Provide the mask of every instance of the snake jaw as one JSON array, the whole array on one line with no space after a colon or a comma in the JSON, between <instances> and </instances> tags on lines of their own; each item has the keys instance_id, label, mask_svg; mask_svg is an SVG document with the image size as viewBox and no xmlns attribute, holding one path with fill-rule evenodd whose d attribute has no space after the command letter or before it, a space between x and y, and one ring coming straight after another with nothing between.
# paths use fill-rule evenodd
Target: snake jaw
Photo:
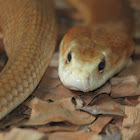
<instances>
[{"instance_id":1,"label":"snake jaw","mask_svg":"<svg viewBox=\"0 0 140 140\"><path fill-rule=\"evenodd\" d=\"M70 75L63 80L63 84L68 88L74 90L78 90L79 92L79 90L84 92L88 92L89 91L91 86L88 80L86 79L78 79L72 75Z\"/></svg>"}]
</instances>

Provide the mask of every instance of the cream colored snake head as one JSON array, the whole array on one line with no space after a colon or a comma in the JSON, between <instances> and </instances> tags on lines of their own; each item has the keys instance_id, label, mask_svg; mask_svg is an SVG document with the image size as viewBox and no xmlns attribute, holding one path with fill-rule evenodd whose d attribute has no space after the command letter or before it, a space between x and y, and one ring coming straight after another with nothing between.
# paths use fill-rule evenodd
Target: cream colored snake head
<instances>
[{"instance_id":1,"label":"cream colored snake head","mask_svg":"<svg viewBox=\"0 0 140 140\"><path fill-rule=\"evenodd\" d=\"M62 41L60 46L59 61L59 75L60 79L65 86L73 90L79 90L85 92L91 91L101 86L102 85L110 78L115 74L121 70L126 64L130 55L131 55L133 48L133 43L131 38L125 32L121 30L122 26L121 24L116 27L116 25L115 25L114 29L112 23L110 26L102 25L91 27L84 26L74 27L68 31L68 32L64 37ZM109 27L111 26L112 28Z\"/></svg>"}]
</instances>

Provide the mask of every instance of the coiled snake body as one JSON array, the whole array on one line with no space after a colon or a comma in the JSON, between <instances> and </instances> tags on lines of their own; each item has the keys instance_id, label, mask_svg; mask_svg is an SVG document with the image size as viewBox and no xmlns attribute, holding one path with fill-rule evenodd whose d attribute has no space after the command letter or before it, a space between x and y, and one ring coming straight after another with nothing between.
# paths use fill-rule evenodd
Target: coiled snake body
<instances>
[{"instance_id":1,"label":"coiled snake body","mask_svg":"<svg viewBox=\"0 0 140 140\"><path fill-rule=\"evenodd\" d=\"M46 69L48 65L50 59L55 47L57 39L57 27L55 19L55 16L52 4L52 0L5 0L0 0L0 25L3 35L6 52L9 58L7 63L3 70L0 74L0 120L4 117L15 108L20 104L31 94L38 84ZM132 32L127 20L131 18L124 17L120 20L116 20L116 25L112 22L105 24L97 24L96 28L92 25L90 21L86 20L89 26L83 26L75 27L69 31L67 35L64 38L61 44L60 57L59 74L60 78L65 85L69 88L84 91L89 91L94 89L100 86L106 82L109 78L122 69L126 64L130 55L131 55L133 48L132 36L131 32ZM119 6L122 0L118 0ZM83 16L87 17L86 14ZM82 75L81 77L78 75Z\"/></svg>"}]
</instances>

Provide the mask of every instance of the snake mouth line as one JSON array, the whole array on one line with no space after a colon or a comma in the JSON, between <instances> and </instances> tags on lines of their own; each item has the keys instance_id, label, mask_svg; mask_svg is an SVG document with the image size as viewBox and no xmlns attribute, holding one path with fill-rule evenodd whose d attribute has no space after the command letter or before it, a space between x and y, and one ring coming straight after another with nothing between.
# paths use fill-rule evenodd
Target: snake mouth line
<instances>
[{"instance_id":1,"label":"snake mouth line","mask_svg":"<svg viewBox=\"0 0 140 140\"><path fill-rule=\"evenodd\" d=\"M85 79L79 78L81 77L78 78L74 76L73 75L71 71L71 69L69 72L65 73L65 76L63 76L63 81L64 85L70 89L80 91L87 92L91 90L93 85L93 80L91 79L93 79L89 74L88 78L83 78Z\"/></svg>"}]
</instances>

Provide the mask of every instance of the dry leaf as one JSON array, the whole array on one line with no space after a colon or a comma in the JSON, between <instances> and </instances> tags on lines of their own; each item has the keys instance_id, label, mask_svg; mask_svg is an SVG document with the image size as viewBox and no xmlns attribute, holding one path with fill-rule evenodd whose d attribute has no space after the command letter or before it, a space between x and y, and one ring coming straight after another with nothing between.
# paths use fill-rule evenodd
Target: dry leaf
<instances>
[{"instance_id":1,"label":"dry leaf","mask_svg":"<svg viewBox=\"0 0 140 140\"><path fill-rule=\"evenodd\" d=\"M75 108L74 104L72 103L71 98L64 99L50 103L45 102L41 101L36 98L31 102L30 108L31 106L32 110L31 116L28 122L23 125L39 125L46 124L52 122L66 122L64 121L77 125L83 125L88 124L95 120L95 117L88 114L84 112L76 111Z\"/></svg>"},{"instance_id":2,"label":"dry leaf","mask_svg":"<svg viewBox=\"0 0 140 140\"><path fill-rule=\"evenodd\" d=\"M111 79L110 81L112 86L111 89L111 96L116 98L117 97L122 97L131 96L140 95L140 90L138 90L138 81L139 81L137 77L133 75L132 76L122 77L116 77Z\"/></svg>"},{"instance_id":3,"label":"dry leaf","mask_svg":"<svg viewBox=\"0 0 140 140\"><path fill-rule=\"evenodd\" d=\"M132 96L134 97L128 97L123 99L125 100L122 100L121 104L131 106L135 106L139 104L140 102L139 100L138 102L138 96Z\"/></svg>"},{"instance_id":4,"label":"dry leaf","mask_svg":"<svg viewBox=\"0 0 140 140\"><path fill-rule=\"evenodd\" d=\"M39 98L43 100L50 100L55 101L60 100L66 98L68 98L83 94L84 93L80 92L72 91L68 89L61 84L62 85L60 85L55 88L48 90L36 89L36 90L33 94L34 96Z\"/></svg>"},{"instance_id":5,"label":"dry leaf","mask_svg":"<svg viewBox=\"0 0 140 140\"><path fill-rule=\"evenodd\" d=\"M108 93L109 95L110 91L110 85L111 84L107 83L105 85L98 89L92 92L89 92L85 94L80 95L81 100L85 103L84 104L88 105L89 104L98 96L103 93Z\"/></svg>"},{"instance_id":6,"label":"dry leaf","mask_svg":"<svg viewBox=\"0 0 140 140\"><path fill-rule=\"evenodd\" d=\"M58 78L58 68L48 67L46 71L44 76L47 77L45 76L56 79Z\"/></svg>"},{"instance_id":7,"label":"dry leaf","mask_svg":"<svg viewBox=\"0 0 140 140\"><path fill-rule=\"evenodd\" d=\"M97 100L93 100L95 101L91 103L94 105L89 105L81 107L82 106L76 106L76 109L82 110L86 112L90 113L94 115L100 114L117 115L124 116L124 114L122 110L123 108L123 106L117 103L110 97L108 96L110 95L104 94L100 94L102 95L98 95L100 96L95 99Z\"/></svg>"},{"instance_id":8,"label":"dry leaf","mask_svg":"<svg viewBox=\"0 0 140 140\"><path fill-rule=\"evenodd\" d=\"M105 126L113 119L113 116L99 116L91 125L90 127L91 131L95 132L96 134L100 133Z\"/></svg>"},{"instance_id":9,"label":"dry leaf","mask_svg":"<svg viewBox=\"0 0 140 140\"><path fill-rule=\"evenodd\" d=\"M44 133L49 132L63 131L69 131L73 132L78 130L80 126L72 125L62 125L64 126L58 125L60 126L51 126L41 127L37 129L39 132L46 132Z\"/></svg>"},{"instance_id":10,"label":"dry leaf","mask_svg":"<svg viewBox=\"0 0 140 140\"><path fill-rule=\"evenodd\" d=\"M120 128L122 135L122 140L139 140L140 138L140 124L136 125L135 125L129 128L123 128L125 127Z\"/></svg>"},{"instance_id":11,"label":"dry leaf","mask_svg":"<svg viewBox=\"0 0 140 140\"><path fill-rule=\"evenodd\" d=\"M48 138L48 140L88 140L95 134L93 132L79 131L77 132L58 132L51 134Z\"/></svg>"},{"instance_id":12,"label":"dry leaf","mask_svg":"<svg viewBox=\"0 0 140 140\"><path fill-rule=\"evenodd\" d=\"M94 94L108 93L108 95L111 91L111 86L109 82L108 82L100 88L95 91Z\"/></svg>"},{"instance_id":13,"label":"dry leaf","mask_svg":"<svg viewBox=\"0 0 140 140\"><path fill-rule=\"evenodd\" d=\"M72 101L74 104L82 107L84 104L85 103L81 100L80 96L76 96L78 97L74 97L73 96Z\"/></svg>"},{"instance_id":14,"label":"dry leaf","mask_svg":"<svg viewBox=\"0 0 140 140\"><path fill-rule=\"evenodd\" d=\"M102 135L96 135L92 136L89 140L121 140L121 134L119 132L115 132L109 135L110 136Z\"/></svg>"},{"instance_id":15,"label":"dry leaf","mask_svg":"<svg viewBox=\"0 0 140 140\"><path fill-rule=\"evenodd\" d=\"M18 128L14 128L12 129L8 132L4 132L2 133L1 131L0 136L0 140L39 140L44 138L47 136L43 133L42 133L29 129L22 129Z\"/></svg>"},{"instance_id":16,"label":"dry leaf","mask_svg":"<svg viewBox=\"0 0 140 140\"><path fill-rule=\"evenodd\" d=\"M94 94L94 92L90 92L85 94L80 95L81 100L83 101L85 105L88 105L91 101L92 103L92 100L96 98L99 94Z\"/></svg>"},{"instance_id":17,"label":"dry leaf","mask_svg":"<svg viewBox=\"0 0 140 140\"><path fill-rule=\"evenodd\" d=\"M56 52L53 54L53 56L49 64L50 67L58 67L59 54L60 53Z\"/></svg>"},{"instance_id":18,"label":"dry leaf","mask_svg":"<svg viewBox=\"0 0 140 140\"><path fill-rule=\"evenodd\" d=\"M125 106L125 113L127 117L124 118L123 122L123 126L126 127L130 127L134 125L139 123L140 125L140 108L139 107L129 106Z\"/></svg>"},{"instance_id":19,"label":"dry leaf","mask_svg":"<svg viewBox=\"0 0 140 140\"><path fill-rule=\"evenodd\" d=\"M139 80L140 78L140 60L135 61L131 66L130 66L126 68L121 72L120 71L119 76L124 77L132 75L135 75Z\"/></svg>"},{"instance_id":20,"label":"dry leaf","mask_svg":"<svg viewBox=\"0 0 140 140\"><path fill-rule=\"evenodd\" d=\"M118 123L113 123L114 119L115 120L114 118L111 124L110 122L105 128L104 130L108 136L109 135L112 133L119 132L120 131L119 128L120 125L116 124Z\"/></svg>"},{"instance_id":21,"label":"dry leaf","mask_svg":"<svg viewBox=\"0 0 140 140\"><path fill-rule=\"evenodd\" d=\"M3 129L7 127L12 126L19 125L21 121L25 119L26 117L27 119L27 115L23 115L22 113L27 109L27 107L23 105L22 105L17 108L15 109L17 110L15 110L11 113L6 116L5 118L0 121L0 128Z\"/></svg>"},{"instance_id":22,"label":"dry leaf","mask_svg":"<svg viewBox=\"0 0 140 140\"><path fill-rule=\"evenodd\" d=\"M58 78L58 71L54 68L49 67L45 73L42 79L39 84L38 88L45 91L45 90L49 91L48 90L56 87L61 84L60 80Z\"/></svg>"},{"instance_id":23,"label":"dry leaf","mask_svg":"<svg viewBox=\"0 0 140 140\"><path fill-rule=\"evenodd\" d=\"M41 83L38 87L38 89L44 92L48 92L50 90L55 88L61 84L60 80L58 79L51 78L47 77L44 77L42 81L41 82ZM45 80L44 81L44 79L45 79Z\"/></svg>"},{"instance_id":24,"label":"dry leaf","mask_svg":"<svg viewBox=\"0 0 140 140\"><path fill-rule=\"evenodd\" d=\"M135 125L130 129L135 130L137 131L135 133L130 140L139 140L140 138L140 130L139 132L140 128L140 124L136 124L138 125Z\"/></svg>"},{"instance_id":25,"label":"dry leaf","mask_svg":"<svg viewBox=\"0 0 140 140\"><path fill-rule=\"evenodd\" d=\"M119 125L122 125L123 121L123 118L125 117L119 116L115 116L114 119L115 123Z\"/></svg>"}]
</instances>

